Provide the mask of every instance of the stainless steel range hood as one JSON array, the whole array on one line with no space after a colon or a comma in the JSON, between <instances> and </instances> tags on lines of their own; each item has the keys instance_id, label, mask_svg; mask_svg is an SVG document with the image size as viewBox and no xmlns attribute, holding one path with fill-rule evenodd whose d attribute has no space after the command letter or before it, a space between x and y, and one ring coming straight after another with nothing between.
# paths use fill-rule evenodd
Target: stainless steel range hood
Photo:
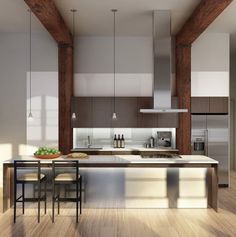
<instances>
[{"instance_id":1,"label":"stainless steel range hood","mask_svg":"<svg viewBox=\"0 0 236 237\"><path fill-rule=\"evenodd\" d=\"M171 14L169 10L155 10L153 13L153 43L154 65L154 71L153 94L153 103L154 109L140 109L140 113L173 113L188 112L188 109L172 109L171 104L171 62L172 58L171 57L172 52L171 29Z\"/></svg>"}]
</instances>

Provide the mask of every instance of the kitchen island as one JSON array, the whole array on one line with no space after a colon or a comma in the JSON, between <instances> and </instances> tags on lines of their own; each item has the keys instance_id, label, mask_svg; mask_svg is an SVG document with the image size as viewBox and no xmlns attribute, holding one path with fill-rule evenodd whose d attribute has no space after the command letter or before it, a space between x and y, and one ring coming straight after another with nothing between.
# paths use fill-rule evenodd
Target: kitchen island
<instances>
[{"instance_id":1,"label":"kitchen island","mask_svg":"<svg viewBox=\"0 0 236 237\"><path fill-rule=\"evenodd\" d=\"M217 212L218 204L218 163L217 161L205 156L184 155L180 157L172 158L143 158L138 155L92 155L85 159L80 160L80 172L83 176L85 193L84 198L84 208L202 208L213 207ZM4 193L3 202L3 211L7 210L12 204L13 192L13 160L9 160L3 162L3 189ZM41 165L50 176L52 160L41 160ZM28 160L36 158L31 156L18 158ZM62 155L59 159L68 159Z\"/></svg>"}]
</instances>

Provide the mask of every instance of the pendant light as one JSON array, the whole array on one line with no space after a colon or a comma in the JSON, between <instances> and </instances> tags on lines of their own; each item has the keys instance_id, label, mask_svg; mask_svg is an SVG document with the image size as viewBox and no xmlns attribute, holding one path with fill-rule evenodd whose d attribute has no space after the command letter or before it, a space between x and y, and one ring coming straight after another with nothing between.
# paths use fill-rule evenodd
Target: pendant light
<instances>
[{"instance_id":1,"label":"pendant light","mask_svg":"<svg viewBox=\"0 0 236 237\"><path fill-rule=\"evenodd\" d=\"M72 29L73 39L73 43L74 45L75 33L75 13L78 11L76 9L72 9L70 10L72 13ZM73 111L71 116L72 120L76 120L77 118L75 111L74 113Z\"/></svg>"},{"instance_id":2,"label":"pendant light","mask_svg":"<svg viewBox=\"0 0 236 237\"><path fill-rule=\"evenodd\" d=\"M29 10L29 110L28 119L29 121L33 120L32 107L32 88L31 84L32 86L31 80L32 82L31 78L32 80L31 73L31 67L32 61L31 63L32 59L31 61L32 52L31 47L32 49L32 21L31 23L32 19L32 12L29 8L28 12Z\"/></svg>"},{"instance_id":3,"label":"pendant light","mask_svg":"<svg viewBox=\"0 0 236 237\"><path fill-rule=\"evenodd\" d=\"M114 56L113 60L114 66L113 64L114 74L114 86L113 91L114 89L113 107L113 112L112 119L115 120L117 119L116 108L116 100L115 102L116 95L115 91L116 81L116 52L115 48L116 42L116 21L115 21L117 9L113 9L111 10L113 13L114 20L113 23L113 58Z\"/></svg>"}]
</instances>

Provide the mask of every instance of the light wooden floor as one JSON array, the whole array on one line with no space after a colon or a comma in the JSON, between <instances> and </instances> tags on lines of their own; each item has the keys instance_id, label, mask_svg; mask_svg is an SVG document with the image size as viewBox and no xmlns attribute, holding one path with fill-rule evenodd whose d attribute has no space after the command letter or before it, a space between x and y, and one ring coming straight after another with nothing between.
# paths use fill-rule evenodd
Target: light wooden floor
<instances>
[{"instance_id":1,"label":"light wooden floor","mask_svg":"<svg viewBox=\"0 0 236 237\"><path fill-rule=\"evenodd\" d=\"M161 237L159 236L170 237L180 236L187 237L209 237L214 236L223 237L236 236L236 172L231 172L231 188L226 188L220 189L219 194L220 208L218 213L211 209L84 209L78 224L75 223L74 209L64 208L60 216L56 216L54 225L51 221L51 212L49 210L47 215L42 216L40 225L37 223L36 212L33 208L28 209L23 217L19 211L16 224L13 224L13 217L12 210L10 210L0 216L0 237L17 236L17 237L26 236L31 236L35 237L40 236L58 237L62 236L71 237L77 236L88 237Z\"/></svg>"}]
</instances>

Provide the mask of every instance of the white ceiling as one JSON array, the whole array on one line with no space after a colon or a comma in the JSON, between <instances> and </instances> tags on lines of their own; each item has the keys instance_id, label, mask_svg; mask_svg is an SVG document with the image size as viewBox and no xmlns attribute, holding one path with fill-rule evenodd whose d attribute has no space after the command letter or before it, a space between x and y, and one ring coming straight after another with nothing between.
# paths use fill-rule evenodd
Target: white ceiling
<instances>
[{"instance_id":1,"label":"white ceiling","mask_svg":"<svg viewBox=\"0 0 236 237\"><path fill-rule=\"evenodd\" d=\"M54 0L54 1L65 20L68 25L72 28L72 14L69 9L74 8L78 10L75 17L76 23L76 35L112 35L113 20L113 16L110 10L113 8L118 8L117 19L117 35L142 36L151 36L152 31L151 26L151 14L153 9L170 9L172 13L172 34L176 34L186 20L191 14L193 10L200 1L201 0ZM23 0L0 0L0 32L27 32L28 30L29 15L27 11L27 6ZM207 30L209 32L226 32L231 34L231 47L236 50L236 26L235 22L236 8L236 1L233 1L229 7L217 18ZM33 17L32 25L35 32L40 32L45 31L44 27L39 23L37 19Z\"/></svg>"},{"instance_id":2,"label":"white ceiling","mask_svg":"<svg viewBox=\"0 0 236 237\"><path fill-rule=\"evenodd\" d=\"M117 35L137 35L148 36L152 34L152 10L157 9L170 9L172 13L172 32L175 34L192 12L195 7L201 0L82 0L78 1L74 0L54 0L57 6L67 23L71 26L72 19L72 15L69 9L74 8L78 10L76 17L76 32L82 35L110 35L114 32L112 31L113 23L113 14L110 10L114 8L118 9L116 21L117 23Z\"/></svg>"}]
</instances>

